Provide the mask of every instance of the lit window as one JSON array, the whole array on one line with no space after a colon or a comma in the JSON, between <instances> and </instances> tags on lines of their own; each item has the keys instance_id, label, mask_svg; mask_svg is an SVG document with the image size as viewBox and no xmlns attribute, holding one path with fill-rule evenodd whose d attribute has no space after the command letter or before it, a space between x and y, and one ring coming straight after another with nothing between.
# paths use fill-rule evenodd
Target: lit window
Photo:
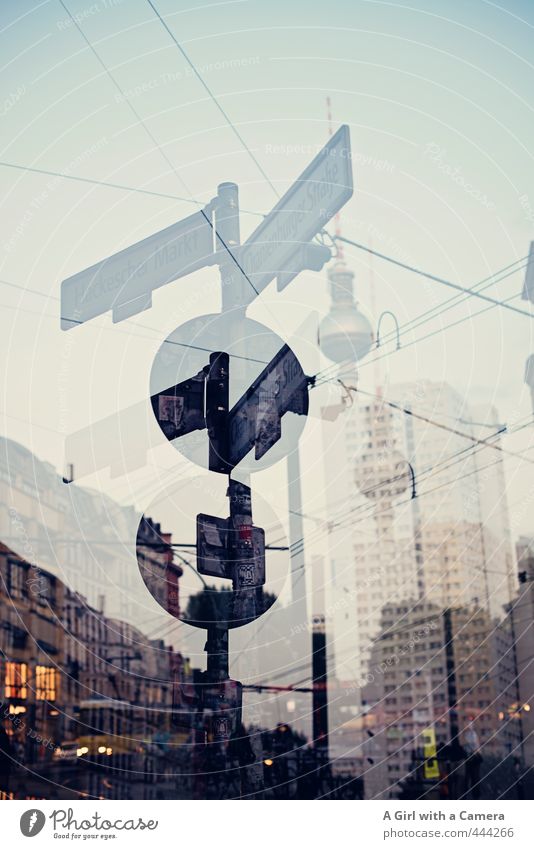
<instances>
[{"instance_id":1,"label":"lit window","mask_svg":"<svg viewBox=\"0 0 534 849\"><path fill-rule=\"evenodd\" d=\"M56 697L56 670L53 668L42 666L36 666L35 673L35 685L36 699L39 700L53 701Z\"/></svg>"},{"instance_id":2,"label":"lit window","mask_svg":"<svg viewBox=\"0 0 534 849\"><path fill-rule=\"evenodd\" d=\"M25 699L27 696L27 664L12 662L7 662L5 676L5 698Z\"/></svg>"}]
</instances>

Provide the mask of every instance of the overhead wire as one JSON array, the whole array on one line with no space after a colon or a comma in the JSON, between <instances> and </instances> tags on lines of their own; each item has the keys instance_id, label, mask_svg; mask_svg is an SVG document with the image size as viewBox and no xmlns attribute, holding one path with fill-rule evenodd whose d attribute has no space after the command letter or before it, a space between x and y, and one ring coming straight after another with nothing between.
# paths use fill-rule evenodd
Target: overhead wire
<instances>
[{"instance_id":1,"label":"overhead wire","mask_svg":"<svg viewBox=\"0 0 534 849\"><path fill-rule=\"evenodd\" d=\"M395 330L381 339L380 347L384 347L391 338L397 338L399 342L406 333L440 317L441 314L446 312L468 299L468 297L464 298L459 298L456 304L449 306L426 319L419 321L417 319L423 319L429 311L422 313L404 324L399 326L399 332L398 337ZM464 317L443 327L441 327L429 334L406 344L400 346L397 350L405 350L418 342L444 331L452 327L474 318L490 309L494 308L497 304L496 304ZM318 385L325 382L325 375L329 376L337 370L341 371L345 366L354 365L354 359L348 359L343 362L330 364L318 372L318 376L322 378ZM528 263L525 264L503 275L503 273L509 266L499 270L492 276L498 279L493 280L483 288L486 288L502 281L525 269ZM376 356L371 359L367 359L361 364L363 367L375 363L388 356L393 351L389 351L381 355ZM503 303L518 297L520 293L516 293L509 298L504 300ZM446 306L452 299L448 299L435 307ZM413 326L414 322L418 322Z\"/></svg>"},{"instance_id":2,"label":"overhead wire","mask_svg":"<svg viewBox=\"0 0 534 849\"><path fill-rule=\"evenodd\" d=\"M521 459L529 463L534 463L532 459L508 450L499 445L489 441L492 437L506 433L506 429L502 426L490 437L483 439L436 421L415 411L409 407L407 407L368 391L355 387L348 387L353 391L380 401L379 402L383 405L387 406L404 414L424 422L438 428L451 433L456 436L469 440L476 444L501 452L517 459Z\"/></svg>"},{"instance_id":3,"label":"overhead wire","mask_svg":"<svg viewBox=\"0 0 534 849\"><path fill-rule=\"evenodd\" d=\"M189 187L161 146L145 121L133 105L113 74L101 58L98 52L66 5L64 0L58 0L69 16L77 30L98 62L119 92L121 96L160 154L190 196L194 199ZM235 254L218 231L210 215L207 214L205 208L201 207L199 211L213 232L216 239L228 254L231 260L256 294L259 296L259 292L244 269Z\"/></svg>"},{"instance_id":4,"label":"overhead wire","mask_svg":"<svg viewBox=\"0 0 534 849\"><path fill-rule=\"evenodd\" d=\"M453 296L428 309L399 326L399 333L408 329L415 329L412 325L417 322L428 317L428 320L436 318L454 308L469 299L470 295L460 293ZM519 259L512 262L495 272L479 281L479 282L472 287L477 290L483 291L510 276L524 269L528 263L528 254ZM381 337L381 342L386 343L392 339L396 339L396 330L393 330ZM505 275L498 279L494 279L499 275ZM504 273L509 271L509 275ZM520 266L515 269L514 266Z\"/></svg>"},{"instance_id":5,"label":"overhead wire","mask_svg":"<svg viewBox=\"0 0 534 849\"><path fill-rule=\"evenodd\" d=\"M485 300L492 304L492 306L503 306L508 308L518 313L532 317L532 315L523 310L520 310L516 308L509 306L506 301L499 301L495 299L483 296L475 290L460 286L451 282L452 281L447 281L434 275L431 275L418 269L399 262L385 256L376 251L372 251L364 246L350 240L345 239L339 236L338 239L361 249L368 250L377 256L383 259L387 259L404 268L412 272L428 278L444 285L450 286L458 290L463 294L470 296L480 297ZM205 83L200 75L199 75L190 59L187 56L175 38L170 30L157 11L153 4L150 0L147 1L154 11L169 34L188 62L194 70L197 76L208 92L222 113L229 122L232 127L236 132L239 139L248 151L256 163L258 167L262 172L263 176L267 179L269 183L273 188L276 192L276 190L273 185L263 170L261 166L246 145L240 134L236 131L226 113L214 97L210 90ZM85 39L88 45L93 51L106 71L112 79L114 79L109 71L103 64L95 50L92 47L89 42L84 36ZM491 444L485 441L479 441L480 445L484 444L485 447L496 447L491 445ZM136 115L141 124L146 127L146 126L138 114L135 112ZM67 8L63 2L62 4L75 23L74 19ZM152 140L160 150L159 146L153 136L151 135ZM116 185L111 185L111 187L118 188L128 188ZM255 288L251 283L252 287L256 292L256 294L259 294ZM167 164L171 164L171 168L173 166L170 162ZM193 202L198 203L194 199ZM78 29L82 32L79 26ZM231 252L229 251L230 255L232 256ZM146 131L150 134L149 130ZM189 347L195 347L193 346L186 346ZM465 434L459 434L463 436ZM41 293L35 293L38 294L43 294ZM512 455L515 456L520 456L518 455ZM240 268L241 272L243 270ZM151 194L155 193L150 192ZM412 320L416 321L417 319ZM431 423L435 424L434 422Z\"/></svg>"},{"instance_id":6,"label":"overhead wire","mask_svg":"<svg viewBox=\"0 0 534 849\"><path fill-rule=\"evenodd\" d=\"M200 201L193 197L186 197L169 193L147 189L139 186L130 186L62 172L4 161L0 161L0 167L8 168L25 172L32 173L79 182L102 187L161 198L175 200L194 205L198 207L203 207L207 205L209 201ZM240 212L252 216L264 218L264 213L250 210L240 207Z\"/></svg>"},{"instance_id":7,"label":"overhead wire","mask_svg":"<svg viewBox=\"0 0 534 849\"><path fill-rule=\"evenodd\" d=\"M315 542L327 533L339 527L349 527L359 524L363 521L367 521L368 517L377 516L393 507L401 506L415 499L411 497L398 502L394 502L381 510L377 510L375 505L362 504L349 509L339 517L343 520L356 513L363 513L361 520L348 524L325 522L326 528L319 528L306 538L308 542ZM472 445L458 451L446 458L437 465L430 466L420 472L416 477L416 481L421 482L437 474L441 475L446 471L481 452L485 447ZM454 482L473 475L502 462L500 458L482 467L477 467L467 474L453 480L447 481L440 485L437 489L449 486ZM527 421L519 426L512 433L518 432L534 423L533 417L527 416ZM379 489L386 484L397 481L399 476L383 480L377 483L374 489ZM416 498L420 498L429 493L437 490L435 489L416 493ZM294 546L305 541L303 539L295 541ZM471 452L470 457L463 458L461 455L465 454ZM455 462L450 462L442 468L443 463L451 460ZM498 438L500 430L493 436ZM295 555L301 553L297 548Z\"/></svg>"},{"instance_id":8,"label":"overhead wire","mask_svg":"<svg viewBox=\"0 0 534 849\"><path fill-rule=\"evenodd\" d=\"M483 294L475 288L465 287L459 284L436 275L422 270L395 259L362 244L338 235L335 235L335 240L348 244L372 254L399 267L444 286L455 289L459 292L478 298L490 303L495 306L501 306L516 313L523 315L532 319L534 315L530 312L508 305L503 302Z\"/></svg>"},{"instance_id":9,"label":"overhead wire","mask_svg":"<svg viewBox=\"0 0 534 849\"><path fill-rule=\"evenodd\" d=\"M189 66L229 126L236 137L239 141L277 197L281 197L278 191L263 167L249 147L226 111L222 106L192 61L151 0L146 1Z\"/></svg>"}]
</instances>

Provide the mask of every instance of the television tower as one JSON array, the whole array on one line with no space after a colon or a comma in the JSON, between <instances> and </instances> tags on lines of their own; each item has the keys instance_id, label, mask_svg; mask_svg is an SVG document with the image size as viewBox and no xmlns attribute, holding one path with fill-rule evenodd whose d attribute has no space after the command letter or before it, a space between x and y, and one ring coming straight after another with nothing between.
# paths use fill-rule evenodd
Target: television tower
<instances>
[{"instance_id":1,"label":"television tower","mask_svg":"<svg viewBox=\"0 0 534 849\"><path fill-rule=\"evenodd\" d=\"M341 244L336 241L337 254L334 264L327 270L331 299L330 311L320 324L318 334L320 347L325 356L334 362L347 367L349 363L354 363L366 356L371 349L374 339L373 331L370 321L358 308L358 304L354 298L354 272L347 267ZM329 136L333 134L330 97L327 97L327 106L329 126ZM339 211L335 216L335 236L341 236Z\"/></svg>"}]
</instances>

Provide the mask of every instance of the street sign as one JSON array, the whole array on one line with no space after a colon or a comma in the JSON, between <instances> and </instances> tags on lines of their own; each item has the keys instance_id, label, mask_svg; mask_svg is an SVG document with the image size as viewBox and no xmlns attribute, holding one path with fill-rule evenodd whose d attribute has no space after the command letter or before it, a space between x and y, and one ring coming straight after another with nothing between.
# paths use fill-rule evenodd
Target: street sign
<instances>
[{"instance_id":1,"label":"street sign","mask_svg":"<svg viewBox=\"0 0 534 849\"><path fill-rule=\"evenodd\" d=\"M111 309L113 321L118 322L150 308L154 290L198 269L222 261L221 245L214 251L214 228L211 221L211 210L206 208L64 280L61 286L61 329L68 330ZM277 275L279 289L283 289L303 267L323 266L328 248L308 244L353 194L353 186L349 128L344 124L329 141L266 217L241 248L234 249L233 255L256 291L247 284L243 290L244 303L250 303ZM303 264L311 257L312 265Z\"/></svg>"},{"instance_id":2,"label":"street sign","mask_svg":"<svg viewBox=\"0 0 534 849\"><path fill-rule=\"evenodd\" d=\"M151 307L153 290L205 266L215 263L213 228L208 211L198 212L64 280L61 286L61 329L67 330L112 309L113 322L118 322Z\"/></svg>"},{"instance_id":3,"label":"street sign","mask_svg":"<svg viewBox=\"0 0 534 849\"><path fill-rule=\"evenodd\" d=\"M310 241L344 205L353 194L353 183L349 127L343 124L238 251L239 263L256 291L249 286L243 289L246 304L250 303L268 284L272 279L287 270L292 272L291 261L299 246Z\"/></svg>"},{"instance_id":4,"label":"street sign","mask_svg":"<svg viewBox=\"0 0 534 849\"><path fill-rule=\"evenodd\" d=\"M534 303L534 240L530 245L529 255L525 273L524 287L522 297L525 300L529 300Z\"/></svg>"},{"instance_id":5,"label":"street sign","mask_svg":"<svg viewBox=\"0 0 534 849\"><path fill-rule=\"evenodd\" d=\"M236 544L239 531L230 527L230 520L205 514L197 514L197 537L196 542L197 570L200 574L215 577L231 579L239 588L257 588L265 583L265 536L263 528L251 526L250 543L250 555L246 562L236 557Z\"/></svg>"},{"instance_id":6,"label":"street sign","mask_svg":"<svg viewBox=\"0 0 534 849\"><path fill-rule=\"evenodd\" d=\"M171 441L190 432L203 429L206 425L204 411L204 390L206 379L206 374L204 369L191 378L152 396L151 401L154 414L159 425L168 440Z\"/></svg>"},{"instance_id":7,"label":"street sign","mask_svg":"<svg viewBox=\"0 0 534 849\"><path fill-rule=\"evenodd\" d=\"M259 459L281 438L281 418L287 411L302 415L307 415L308 407L308 380L292 350L284 345L232 409L229 414L229 462L233 468L255 447L255 458Z\"/></svg>"},{"instance_id":8,"label":"street sign","mask_svg":"<svg viewBox=\"0 0 534 849\"><path fill-rule=\"evenodd\" d=\"M228 577L226 573L226 566L228 558L228 520L205 514L197 514L197 521L196 553L197 561L197 570L200 574L223 578Z\"/></svg>"}]
</instances>

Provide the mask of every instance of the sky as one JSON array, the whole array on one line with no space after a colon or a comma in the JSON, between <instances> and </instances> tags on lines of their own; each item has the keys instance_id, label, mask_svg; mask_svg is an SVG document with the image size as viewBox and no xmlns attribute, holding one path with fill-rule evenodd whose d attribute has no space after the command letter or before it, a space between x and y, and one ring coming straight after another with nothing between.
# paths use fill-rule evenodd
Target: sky
<instances>
[{"instance_id":1,"label":"sky","mask_svg":"<svg viewBox=\"0 0 534 849\"><path fill-rule=\"evenodd\" d=\"M218 183L229 180L239 184L243 241L328 139L327 96L332 98L333 124L350 126L355 191L340 217L343 235L391 257L469 287L525 257L534 234L534 69L531 60L534 8L529 2L373 2L369 0L323 3L244 0L192 4L157 0L156 7L256 159L251 157L145 0L5 1L0 11L2 147L0 170L3 224L0 248L1 341L3 358L0 410L2 432L62 470L67 435L147 398L152 363L164 339L185 321L220 310L220 286L217 266L200 270L155 292L151 310L115 325L109 314L65 333L59 326L61 280L188 215L215 195ZM523 422L531 411L530 395L523 381L525 359L534 349L531 318L496 307L475 316L488 305L471 297L435 320L402 334L400 352L392 340L383 348L379 376L370 356L359 368L362 387L424 379L447 381L472 402L495 405L503 422ZM374 326L382 310L393 310L401 326L453 295L450 290L346 245L344 258L356 274L356 298ZM330 362L313 350L313 327L330 309L325 274L306 272L280 294L272 283L248 314L285 340L293 339L307 319L308 336L301 348L305 371L327 368ZM161 480L175 471L195 473L168 444L149 452L139 470L112 478L106 469L87 482L142 511ZM311 416L301 442L305 508L320 511L320 426ZM508 458L509 501L518 504L532 489L530 466ZM528 304L519 299L524 275L520 269L486 291L528 311ZM275 505L284 513L283 464L254 478L260 492L281 491ZM164 197L31 172L28 167L172 196ZM526 432L505 438L509 450L527 451L532 437ZM517 530L534 532L529 511L523 513ZM411 344L433 330L432 338Z\"/></svg>"}]
</instances>

